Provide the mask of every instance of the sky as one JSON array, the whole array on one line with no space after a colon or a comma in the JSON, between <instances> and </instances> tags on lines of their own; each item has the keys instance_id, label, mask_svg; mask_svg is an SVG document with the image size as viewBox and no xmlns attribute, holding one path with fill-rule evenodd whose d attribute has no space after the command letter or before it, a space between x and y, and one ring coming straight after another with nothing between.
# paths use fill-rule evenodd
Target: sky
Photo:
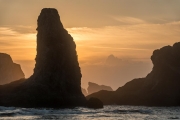
<instances>
[{"instance_id":1,"label":"sky","mask_svg":"<svg viewBox=\"0 0 180 120\"><path fill-rule=\"evenodd\" d=\"M127 82L135 78L144 77L151 71L153 65L152 64L150 58L154 50L167 45L171 45L180 40L180 0L0 0L0 52L10 54L14 62L21 64L21 66L27 78L32 74L35 62L36 48L36 35L37 19L42 8L55 8L58 10L62 24L65 28L73 37L77 47L77 52L82 74L82 87L87 88L89 81L97 83L111 86L114 90L123 85Z\"/></svg>"}]
</instances>

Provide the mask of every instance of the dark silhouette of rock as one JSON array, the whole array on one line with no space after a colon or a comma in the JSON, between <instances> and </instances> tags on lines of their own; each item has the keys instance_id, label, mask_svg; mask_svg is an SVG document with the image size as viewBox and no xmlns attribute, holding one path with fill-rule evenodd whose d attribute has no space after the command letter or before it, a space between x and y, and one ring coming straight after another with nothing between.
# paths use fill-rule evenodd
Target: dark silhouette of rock
<instances>
[{"instance_id":1,"label":"dark silhouette of rock","mask_svg":"<svg viewBox=\"0 0 180 120\"><path fill-rule=\"evenodd\" d=\"M105 104L109 104L130 105L136 105L157 106L180 106L180 79L179 81L180 75L180 42L176 43L172 46L166 46L154 51L152 56L151 57L152 62L154 66L153 67L152 71L144 78L135 79L125 84L124 86L120 87L114 92L101 91L87 96L87 98L94 97L96 97L100 99Z\"/></svg>"},{"instance_id":2,"label":"dark silhouette of rock","mask_svg":"<svg viewBox=\"0 0 180 120\"><path fill-rule=\"evenodd\" d=\"M81 90L85 97L86 96L88 95L88 94L86 90L87 89L81 88Z\"/></svg>"},{"instance_id":3,"label":"dark silhouette of rock","mask_svg":"<svg viewBox=\"0 0 180 120\"><path fill-rule=\"evenodd\" d=\"M87 106L88 108L92 108L96 109L99 108L103 108L103 102L97 98L91 97L87 102Z\"/></svg>"},{"instance_id":4,"label":"dark silhouette of rock","mask_svg":"<svg viewBox=\"0 0 180 120\"><path fill-rule=\"evenodd\" d=\"M65 107L86 106L86 99L81 91L81 73L78 61L77 62L76 46L73 39L63 27L62 23L60 22L60 18L56 9L50 8L43 8L38 18L37 37L37 47L36 64L34 70L34 74L28 79L24 81L20 80L6 85L4 86L0 86L0 106L7 106L30 107L47 107L60 108Z\"/></svg>"},{"instance_id":5,"label":"dark silhouette of rock","mask_svg":"<svg viewBox=\"0 0 180 120\"><path fill-rule=\"evenodd\" d=\"M13 61L11 57L10 56L10 55L4 53L0 53L0 82L1 86L3 84L9 83L15 80L18 80L25 77L25 76L19 64L13 63Z\"/></svg>"},{"instance_id":6,"label":"dark silhouette of rock","mask_svg":"<svg viewBox=\"0 0 180 120\"><path fill-rule=\"evenodd\" d=\"M113 90L110 86L100 85L99 85L95 83L89 82L88 85L89 85L87 89L88 89L88 93L89 95L93 93L97 92L101 90L113 91Z\"/></svg>"}]
</instances>

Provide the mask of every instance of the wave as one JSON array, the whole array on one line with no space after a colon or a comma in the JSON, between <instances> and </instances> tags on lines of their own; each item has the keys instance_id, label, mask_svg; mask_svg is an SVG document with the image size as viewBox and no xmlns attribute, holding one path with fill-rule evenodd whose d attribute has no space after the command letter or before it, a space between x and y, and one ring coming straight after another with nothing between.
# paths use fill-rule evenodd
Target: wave
<instances>
[{"instance_id":1,"label":"wave","mask_svg":"<svg viewBox=\"0 0 180 120\"><path fill-rule=\"evenodd\" d=\"M123 114L130 114L134 113L147 114L151 114L153 112L150 110L112 110L114 111L109 111L109 112Z\"/></svg>"},{"instance_id":2,"label":"wave","mask_svg":"<svg viewBox=\"0 0 180 120\"><path fill-rule=\"evenodd\" d=\"M91 109L87 108L79 107L72 109L49 109L43 108L39 109L33 108L26 108L6 107L1 107L0 105L0 119L13 119L11 120L18 119L55 119L68 120L87 119L85 120L97 119L101 120L105 119L109 120L111 119L115 119L119 118L124 119L138 118L143 119L179 119L180 117L180 107L168 107L170 108L162 107L153 107L133 106L106 106L105 105L103 109Z\"/></svg>"}]
</instances>

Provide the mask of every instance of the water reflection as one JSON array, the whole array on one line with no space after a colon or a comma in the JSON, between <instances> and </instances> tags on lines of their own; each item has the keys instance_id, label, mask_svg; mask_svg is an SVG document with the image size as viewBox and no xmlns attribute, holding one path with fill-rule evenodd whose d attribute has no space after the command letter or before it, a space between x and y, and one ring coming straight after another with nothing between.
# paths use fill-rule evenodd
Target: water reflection
<instances>
[{"instance_id":1,"label":"water reflection","mask_svg":"<svg viewBox=\"0 0 180 120\"><path fill-rule=\"evenodd\" d=\"M0 119L6 119L10 120L11 119L13 120L18 119L16 120L23 119L52 119L71 120L120 120L152 120L156 119L160 120L173 119L180 119L180 107L153 107L135 106L106 106L102 109L93 109L78 107L80 108L68 109L49 109L41 108L43 109L25 108L5 107L0 107Z\"/></svg>"}]
</instances>

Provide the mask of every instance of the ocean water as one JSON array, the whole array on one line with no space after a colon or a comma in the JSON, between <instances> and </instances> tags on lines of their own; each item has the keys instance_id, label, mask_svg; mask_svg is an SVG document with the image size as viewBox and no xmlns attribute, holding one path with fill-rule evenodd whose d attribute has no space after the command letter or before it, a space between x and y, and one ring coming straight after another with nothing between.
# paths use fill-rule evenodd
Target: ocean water
<instances>
[{"instance_id":1,"label":"ocean water","mask_svg":"<svg viewBox=\"0 0 180 120\"><path fill-rule=\"evenodd\" d=\"M26 120L37 119L41 120L48 119L71 120L163 120L178 119L180 120L180 107L155 107L135 106L123 106L109 105L111 106L106 106L105 105L103 109L91 109L87 108L79 107L72 109L47 109L43 108L39 109L30 108L26 108L6 107L1 107L0 105L0 120L4 119L11 120L21 120L28 119Z\"/></svg>"}]
</instances>

